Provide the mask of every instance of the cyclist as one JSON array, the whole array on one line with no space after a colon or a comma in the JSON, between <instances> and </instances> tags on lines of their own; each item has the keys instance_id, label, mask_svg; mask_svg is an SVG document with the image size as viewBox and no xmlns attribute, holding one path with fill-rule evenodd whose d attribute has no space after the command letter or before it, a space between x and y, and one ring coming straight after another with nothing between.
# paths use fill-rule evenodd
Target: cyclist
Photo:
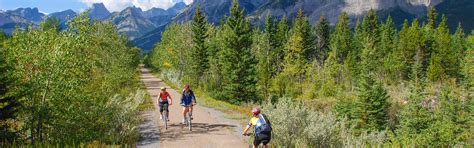
<instances>
[{"instance_id":1,"label":"cyclist","mask_svg":"<svg viewBox=\"0 0 474 148\"><path fill-rule=\"evenodd\" d=\"M248 135L248 131L252 126L254 127L255 135L253 144L253 148L257 148L260 144L263 144L263 148L267 148L267 144L270 142L271 138L271 130L270 123L267 119L266 116L260 113L262 111L258 108L253 108L252 111L252 117L247 126L244 130L242 134L243 135Z\"/></svg>"},{"instance_id":2,"label":"cyclist","mask_svg":"<svg viewBox=\"0 0 474 148\"><path fill-rule=\"evenodd\" d=\"M168 117L168 122L169 120L169 111L168 106L171 105L172 105L172 99L169 93L167 92L165 87L161 87L161 91L158 97L160 112L160 118L162 121L163 117L163 111L166 110L166 117Z\"/></svg>"},{"instance_id":3,"label":"cyclist","mask_svg":"<svg viewBox=\"0 0 474 148\"><path fill-rule=\"evenodd\" d=\"M190 117L191 121L193 118L192 119L193 106L196 105L196 98L193 92L190 88L190 85L188 84L187 83L184 87L182 94L181 100L181 104L183 107L183 123L186 123L186 116L189 111Z\"/></svg>"}]
</instances>

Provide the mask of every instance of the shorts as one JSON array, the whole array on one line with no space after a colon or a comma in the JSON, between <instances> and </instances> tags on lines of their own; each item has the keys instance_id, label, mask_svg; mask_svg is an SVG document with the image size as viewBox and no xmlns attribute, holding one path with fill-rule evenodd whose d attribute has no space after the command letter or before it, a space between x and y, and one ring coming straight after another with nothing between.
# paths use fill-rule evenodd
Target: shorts
<instances>
[{"instance_id":1,"label":"shorts","mask_svg":"<svg viewBox=\"0 0 474 148\"><path fill-rule=\"evenodd\" d=\"M168 112L169 112L168 108L169 104L168 101L163 101L165 102L159 102L159 106L160 112L161 114L165 109L167 113Z\"/></svg>"},{"instance_id":2,"label":"shorts","mask_svg":"<svg viewBox=\"0 0 474 148\"><path fill-rule=\"evenodd\" d=\"M258 135L255 136L253 144L256 146L259 146L260 144L267 145L271 140L271 134L267 135L261 134L260 135L256 136Z\"/></svg>"}]
</instances>

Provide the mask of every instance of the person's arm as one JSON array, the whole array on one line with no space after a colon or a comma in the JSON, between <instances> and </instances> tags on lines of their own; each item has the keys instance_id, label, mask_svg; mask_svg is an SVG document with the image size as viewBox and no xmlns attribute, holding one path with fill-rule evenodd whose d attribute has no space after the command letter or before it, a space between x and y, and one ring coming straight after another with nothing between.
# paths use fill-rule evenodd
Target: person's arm
<instances>
[{"instance_id":1,"label":"person's arm","mask_svg":"<svg viewBox=\"0 0 474 148\"><path fill-rule=\"evenodd\" d=\"M172 96L168 94L169 104L170 105L174 104L172 103L173 101L171 97Z\"/></svg>"},{"instance_id":2,"label":"person's arm","mask_svg":"<svg viewBox=\"0 0 474 148\"><path fill-rule=\"evenodd\" d=\"M248 130L250 129L252 125L250 121L247 126L244 130L242 134L243 135L247 135Z\"/></svg>"},{"instance_id":3,"label":"person's arm","mask_svg":"<svg viewBox=\"0 0 474 148\"><path fill-rule=\"evenodd\" d=\"M193 91L191 91L191 93L193 105L196 105L197 103L196 98Z\"/></svg>"}]
</instances>

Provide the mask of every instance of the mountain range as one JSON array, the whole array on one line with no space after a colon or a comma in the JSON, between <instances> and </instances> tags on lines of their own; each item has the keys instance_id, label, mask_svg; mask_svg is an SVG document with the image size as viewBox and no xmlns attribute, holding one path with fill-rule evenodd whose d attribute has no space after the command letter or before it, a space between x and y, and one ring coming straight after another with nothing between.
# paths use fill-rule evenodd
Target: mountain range
<instances>
[{"instance_id":1,"label":"mountain range","mask_svg":"<svg viewBox=\"0 0 474 148\"><path fill-rule=\"evenodd\" d=\"M448 18L448 25L452 30L460 23L468 34L474 27L474 0L238 0L240 5L245 11L249 20L255 25L261 25L270 13L277 18L281 18L286 15L291 21L300 9L307 15L311 24L315 24L318 20L320 16L325 16L333 26L337 21L338 16L343 12L348 12L353 23L361 19L370 9L376 10L382 21L389 16L392 16L397 26L401 26L405 19L411 20L415 18L425 19L426 14L428 7L435 7L440 14L445 14ZM177 3L172 7L167 9L153 8L146 11L136 7L129 7L119 12L109 12L103 4L93 4L89 11L90 18L98 20L111 20L117 27L119 32L127 34L130 40L138 47L142 48L145 52L151 49L161 38L161 34L171 22L186 22L191 20L198 5L200 5L209 22L213 24L219 24L222 17L228 15L232 0L196 0L188 6L184 2ZM17 25L23 27L29 25L37 26L39 22L47 17L57 17L63 25L68 18L72 18L78 14L72 10L68 10L47 15L40 13L37 8L21 8L14 10L0 11L0 28L9 34Z\"/></svg>"},{"instance_id":2,"label":"mountain range","mask_svg":"<svg viewBox=\"0 0 474 148\"><path fill-rule=\"evenodd\" d=\"M101 3L95 3L87 10L91 19L100 21L105 20L110 20L117 26L119 33L123 33L127 35L130 40L140 37L153 30L169 23L172 19L175 16L183 10L187 5L183 2L179 2L166 10L159 8L153 8L144 12L142 9L132 6L125 9L119 12L111 12ZM52 17L58 18L61 26L66 27L66 23L68 19L73 18L78 15L78 13L69 9L64 11L52 13L48 15L42 13L36 8L17 8L19 9L12 10L0 11L0 29L10 35L16 27L24 28L29 25L36 27L40 24L41 21L47 18Z\"/></svg>"}]
</instances>

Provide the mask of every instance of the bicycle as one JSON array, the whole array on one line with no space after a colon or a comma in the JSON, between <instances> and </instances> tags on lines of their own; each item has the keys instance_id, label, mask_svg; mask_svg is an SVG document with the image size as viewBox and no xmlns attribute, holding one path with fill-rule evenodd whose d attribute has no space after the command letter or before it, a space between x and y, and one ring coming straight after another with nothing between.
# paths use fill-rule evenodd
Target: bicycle
<instances>
[{"instance_id":1,"label":"bicycle","mask_svg":"<svg viewBox=\"0 0 474 148\"><path fill-rule=\"evenodd\" d=\"M189 131L192 131L192 124L191 113L189 112L187 112L186 119L185 118L186 126L188 126Z\"/></svg>"},{"instance_id":2,"label":"bicycle","mask_svg":"<svg viewBox=\"0 0 474 148\"><path fill-rule=\"evenodd\" d=\"M164 110L162 114L162 120L164 121L165 129L166 131L168 128L168 123L167 125L168 121L169 117L168 119L168 113L167 108L168 110L168 104L164 104L163 106Z\"/></svg>"}]
</instances>

